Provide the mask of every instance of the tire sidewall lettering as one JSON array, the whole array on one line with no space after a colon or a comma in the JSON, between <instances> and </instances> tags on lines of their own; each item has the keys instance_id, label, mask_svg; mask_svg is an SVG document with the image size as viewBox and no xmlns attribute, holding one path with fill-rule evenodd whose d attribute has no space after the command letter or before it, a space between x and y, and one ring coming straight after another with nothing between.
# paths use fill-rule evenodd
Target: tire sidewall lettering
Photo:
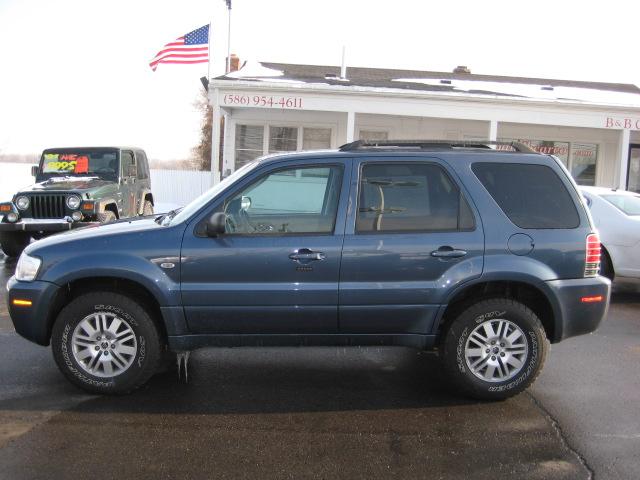
<instances>
[{"instance_id":1,"label":"tire sidewall lettering","mask_svg":"<svg viewBox=\"0 0 640 480\"><path fill-rule=\"evenodd\" d=\"M524 372L520 373L518 377L506 384L494 386L490 386L488 390L491 392L499 392L513 389L525 381L534 373L537 368L538 360L538 342L536 334L532 331L528 331L529 339L530 354L527 359L527 367Z\"/></svg>"},{"instance_id":2,"label":"tire sidewall lettering","mask_svg":"<svg viewBox=\"0 0 640 480\"><path fill-rule=\"evenodd\" d=\"M70 340L69 336L71 329L71 325L67 324L63 329L61 347L61 353L67 369L71 373L83 382L94 386L106 388L113 387L115 383L113 379L109 381L101 381L90 378L76 368L75 361L69 351Z\"/></svg>"}]
</instances>

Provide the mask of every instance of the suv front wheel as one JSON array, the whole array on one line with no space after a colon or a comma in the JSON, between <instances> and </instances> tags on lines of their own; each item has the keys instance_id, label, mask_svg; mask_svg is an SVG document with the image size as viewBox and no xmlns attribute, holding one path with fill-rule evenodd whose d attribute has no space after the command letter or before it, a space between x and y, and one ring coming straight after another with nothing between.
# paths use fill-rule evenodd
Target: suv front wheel
<instances>
[{"instance_id":1,"label":"suv front wheel","mask_svg":"<svg viewBox=\"0 0 640 480\"><path fill-rule=\"evenodd\" d=\"M448 376L461 391L474 398L485 400L502 400L518 394L532 384L541 370L549 347L544 328L535 313L522 303L506 298L478 301L453 319L446 332L443 344L443 363Z\"/></svg>"},{"instance_id":2,"label":"suv front wheel","mask_svg":"<svg viewBox=\"0 0 640 480\"><path fill-rule=\"evenodd\" d=\"M87 392L103 394L120 394L127 393L143 385L156 371L159 365L162 350L160 337L156 326L145 307L127 296L117 293L104 291L84 294L74 299L62 310L54 324L51 341L54 358L62 373L73 383Z\"/></svg>"}]
</instances>

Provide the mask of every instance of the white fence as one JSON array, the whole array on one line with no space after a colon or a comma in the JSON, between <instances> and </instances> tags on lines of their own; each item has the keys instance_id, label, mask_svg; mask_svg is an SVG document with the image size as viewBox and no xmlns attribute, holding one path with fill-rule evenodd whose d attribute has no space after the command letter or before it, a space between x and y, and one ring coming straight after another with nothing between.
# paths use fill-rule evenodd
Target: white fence
<instances>
[{"instance_id":1,"label":"white fence","mask_svg":"<svg viewBox=\"0 0 640 480\"><path fill-rule=\"evenodd\" d=\"M176 206L183 206L188 203L207 190L212 187L212 176L211 172L192 171L180 170L151 170L151 182L152 190L156 204L172 204Z\"/></svg>"},{"instance_id":2,"label":"white fence","mask_svg":"<svg viewBox=\"0 0 640 480\"><path fill-rule=\"evenodd\" d=\"M161 210L169 206L173 208L185 205L212 186L212 174L208 172L180 170L159 170L151 169L151 176L152 187L155 203L162 205ZM17 191L33 183L33 178L30 174L31 164L0 163L0 202L10 200Z\"/></svg>"}]
</instances>

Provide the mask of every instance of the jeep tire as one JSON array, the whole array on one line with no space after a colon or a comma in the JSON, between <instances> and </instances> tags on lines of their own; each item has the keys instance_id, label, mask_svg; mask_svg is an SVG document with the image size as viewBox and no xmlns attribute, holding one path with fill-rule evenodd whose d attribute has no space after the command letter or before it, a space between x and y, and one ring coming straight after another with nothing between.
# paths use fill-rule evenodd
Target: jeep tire
<instances>
[{"instance_id":1,"label":"jeep tire","mask_svg":"<svg viewBox=\"0 0 640 480\"><path fill-rule=\"evenodd\" d=\"M102 224L110 223L115 221L117 218L114 212L113 212L109 210L104 210L106 211L97 214L97 220Z\"/></svg>"},{"instance_id":2,"label":"jeep tire","mask_svg":"<svg viewBox=\"0 0 640 480\"><path fill-rule=\"evenodd\" d=\"M70 302L59 314L53 327L51 342L54 359L62 373L74 384L89 393L106 394L123 394L131 392L146 383L157 370L161 360L163 349L157 327L144 305L120 293L108 291L85 293Z\"/></svg>"},{"instance_id":3,"label":"jeep tire","mask_svg":"<svg viewBox=\"0 0 640 480\"><path fill-rule=\"evenodd\" d=\"M30 235L24 232L4 232L0 234L0 246L3 252L9 257L19 257L22 252L29 244L31 239Z\"/></svg>"},{"instance_id":4,"label":"jeep tire","mask_svg":"<svg viewBox=\"0 0 640 480\"><path fill-rule=\"evenodd\" d=\"M150 216L154 214L154 210L152 202L148 200L144 200L143 211L143 216Z\"/></svg>"},{"instance_id":5,"label":"jeep tire","mask_svg":"<svg viewBox=\"0 0 640 480\"><path fill-rule=\"evenodd\" d=\"M448 327L443 340L442 359L447 376L460 391L473 398L483 400L502 400L520 393L533 383L543 366L549 345L543 326L533 311L521 303L508 298L497 298L476 302L455 317Z\"/></svg>"}]
</instances>

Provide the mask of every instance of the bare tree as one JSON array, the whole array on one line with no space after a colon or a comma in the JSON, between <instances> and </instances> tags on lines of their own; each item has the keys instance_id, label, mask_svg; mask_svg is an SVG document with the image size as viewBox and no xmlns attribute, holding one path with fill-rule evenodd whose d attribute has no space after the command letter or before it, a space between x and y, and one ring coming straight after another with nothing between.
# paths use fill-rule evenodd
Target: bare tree
<instances>
[{"instance_id":1,"label":"bare tree","mask_svg":"<svg viewBox=\"0 0 640 480\"><path fill-rule=\"evenodd\" d=\"M194 106L202 113L200 142L193 150L194 164L199 170L210 171L211 169L212 135L212 116L213 112L208 100L207 91L203 89L194 103Z\"/></svg>"}]
</instances>

